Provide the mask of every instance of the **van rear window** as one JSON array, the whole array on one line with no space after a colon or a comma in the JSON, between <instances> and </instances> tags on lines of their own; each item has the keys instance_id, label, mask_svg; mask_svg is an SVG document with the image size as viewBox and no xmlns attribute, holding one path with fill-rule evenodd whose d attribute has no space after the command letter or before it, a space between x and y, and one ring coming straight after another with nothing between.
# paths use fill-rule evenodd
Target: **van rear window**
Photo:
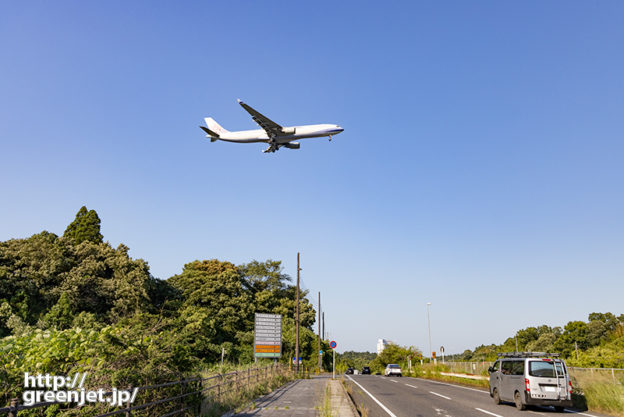
<instances>
[{"instance_id":1,"label":"van rear window","mask_svg":"<svg viewBox=\"0 0 624 417\"><path fill-rule=\"evenodd\" d=\"M530 361L529 366L529 375L537 377L556 378L555 371L555 363L552 361ZM559 376L563 376L564 372L560 363L557 363L557 372Z\"/></svg>"}]
</instances>

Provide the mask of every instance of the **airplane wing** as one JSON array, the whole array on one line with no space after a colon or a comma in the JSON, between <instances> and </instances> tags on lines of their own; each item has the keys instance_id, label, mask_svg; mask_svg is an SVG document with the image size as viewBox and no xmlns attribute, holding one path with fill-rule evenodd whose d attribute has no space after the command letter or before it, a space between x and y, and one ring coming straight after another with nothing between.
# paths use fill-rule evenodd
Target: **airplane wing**
<instances>
[{"instance_id":1,"label":"airplane wing","mask_svg":"<svg viewBox=\"0 0 624 417\"><path fill-rule=\"evenodd\" d=\"M283 127L276 123L260 113L245 103L238 99L239 104L251 115L253 120L263 129L265 130L270 138L277 136L284 135Z\"/></svg>"}]
</instances>

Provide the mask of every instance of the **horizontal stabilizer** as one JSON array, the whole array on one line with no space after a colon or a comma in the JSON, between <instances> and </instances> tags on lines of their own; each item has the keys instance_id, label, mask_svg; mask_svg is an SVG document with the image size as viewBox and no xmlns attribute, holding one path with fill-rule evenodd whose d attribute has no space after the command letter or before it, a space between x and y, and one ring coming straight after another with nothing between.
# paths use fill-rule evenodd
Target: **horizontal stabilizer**
<instances>
[{"instance_id":1,"label":"horizontal stabilizer","mask_svg":"<svg viewBox=\"0 0 624 417\"><path fill-rule=\"evenodd\" d=\"M203 126L198 126L206 133L211 137L211 141L214 142L219 136L218 134Z\"/></svg>"}]
</instances>

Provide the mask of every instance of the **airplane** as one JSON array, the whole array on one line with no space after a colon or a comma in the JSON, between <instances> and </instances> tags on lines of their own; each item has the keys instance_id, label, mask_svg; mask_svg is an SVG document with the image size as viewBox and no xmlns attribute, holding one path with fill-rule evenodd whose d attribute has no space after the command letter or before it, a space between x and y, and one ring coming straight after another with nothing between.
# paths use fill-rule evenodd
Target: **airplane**
<instances>
[{"instance_id":1,"label":"airplane","mask_svg":"<svg viewBox=\"0 0 624 417\"><path fill-rule=\"evenodd\" d=\"M324 124L283 127L271 120L254 109L250 106L238 99L238 103L252 116L252 119L263 129L230 132L219 125L213 118L207 117L205 120L207 127L199 126L207 135L205 136L213 142L220 140L228 142L245 143L251 143L262 142L270 144L263 152L274 152L283 147L290 149L300 149L300 143L294 140L309 138L322 137L329 137L330 142L333 135L341 133L344 129L335 124Z\"/></svg>"}]
</instances>

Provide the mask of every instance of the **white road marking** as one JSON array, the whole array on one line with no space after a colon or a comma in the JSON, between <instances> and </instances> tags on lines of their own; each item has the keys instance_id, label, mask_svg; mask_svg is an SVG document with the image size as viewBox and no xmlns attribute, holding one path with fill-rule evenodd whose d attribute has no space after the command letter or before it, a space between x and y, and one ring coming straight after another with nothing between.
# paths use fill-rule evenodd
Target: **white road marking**
<instances>
[{"instance_id":1,"label":"white road marking","mask_svg":"<svg viewBox=\"0 0 624 417\"><path fill-rule=\"evenodd\" d=\"M480 408L476 408L476 410L480 411L487 414L497 417L503 417L503 416L487 411Z\"/></svg>"},{"instance_id":2,"label":"white road marking","mask_svg":"<svg viewBox=\"0 0 624 417\"><path fill-rule=\"evenodd\" d=\"M396 417L397 416L393 413L384 405L370 393L361 385L349 376L347 374L347 378L357 385L367 394L385 411L392 417Z\"/></svg>"},{"instance_id":3,"label":"white road marking","mask_svg":"<svg viewBox=\"0 0 624 417\"><path fill-rule=\"evenodd\" d=\"M568 413L572 413L586 416L591 417L598 417L593 415L580 412L578 412L570 410L565 409L564 411Z\"/></svg>"},{"instance_id":4,"label":"white road marking","mask_svg":"<svg viewBox=\"0 0 624 417\"><path fill-rule=\"evenodd\" d=\"M409 386L413 388L417 388L417 386L415 386L408 384L404 384L407 386Z\"/></svg>"},{"instance_id":5,"label":"white road marking","mask_svg":"<svg viewBox=\"0 0 624 417\"><path fill-rule=\"evenodd\" d=\"M446 399L451 400L451 398L441 394L431 391L429 391L430 393L435 395Z\"/></svg>"},{"instance_id":6,"label":"white road marking","mask_svg":"<svg viewBox=\"0 0 624 417\"><path fill-rule=\"evenodd\" d=\"M529 410L527 410L529 413L541 415L545 415L545 414Z\"/></svg>"},{"instance_id":7,"label":"white road marking","mask_svg":"<svg viewBox=\"0 0 624 417\"><path fill-rule=\"evenodd\" d=\"M453 416L449 415L447 411L443 409L434 408L438 416L451 417Z\"/></svg>"},{"instance_id":8,"label":"white road marking","mask_svg":"<svg viewBox=\"0 0 624 417\"><path fill-rule=\"evenodd\" d=\"M485 391L477 389L466 387L459 385L457 385L430 380L419 378L415 378L425 381L431 382L437 384L443 385L460 388L478 392L486 394L489 394L489 391ZM591 417L595 417L597 416L593 416Z\"/></svg>"},{"instance_id":9,"label":"white road marking","mask_svg":"<svg viewBox=\"0 0 624 417\"><path fill-rule=\"evenodd\" d=\"M391 382L395 383L399 383L397 381L393 380L391 380Z\"/></svg>"}]
</instances>

